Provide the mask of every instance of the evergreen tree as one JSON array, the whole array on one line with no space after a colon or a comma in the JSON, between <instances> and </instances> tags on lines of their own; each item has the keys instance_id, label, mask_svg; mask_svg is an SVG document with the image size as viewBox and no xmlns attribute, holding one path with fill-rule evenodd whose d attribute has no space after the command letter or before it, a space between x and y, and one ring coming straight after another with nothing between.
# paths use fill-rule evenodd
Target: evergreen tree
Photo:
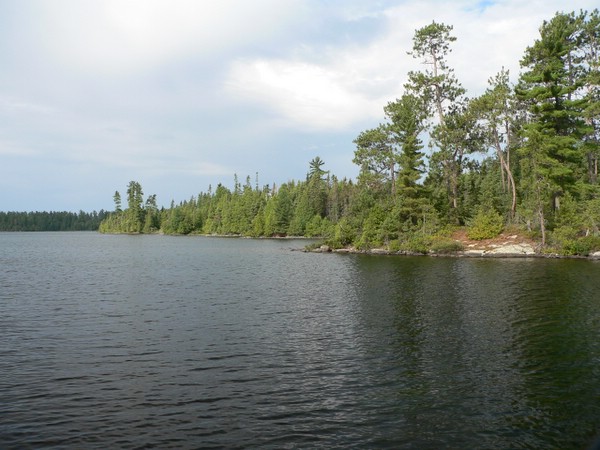
<instances>
[{"instance_id":1,"label":"evergreen tree","mask_svg":"<svg viewBox=\"0 0 600 450\"><path fill-rule=\"evenodd\" d=\"M430 163L439 165L437 172L441 176L445 185L450 208L449 213L453 221L460 221L458 211L459 205L458 184L462 167L462 157L465 147L461 141L468 142L470 129L466 128L456 128L465 126L468 121L465 108L464 89L455 77L453 69L448 66L447 57L451 50L449 45L457 39L451 33L453 27L443 24L439 24L434 21L429 25L417 30L414 35L412 52L408 52L414 57L421 60L427 67L423 72L409 72L409 80L406 86L407 90L420 97L429 110L435 114L437 119L431 137L436 149L433 153Z\"/></svg>"},{"instance_id":2,"label":"evergreen tree","mask_svg":"<svg viewBox=\"0 0 600 450\"><path fill-rule=\"evenodd\" d=\"M290 182L282 184L275 195L274 193L267 203L265 213L265 235L270 236L284 236L288 234L290 222L292 221L294 209L294 196L296 188L295 183Z\"/></svg>"},{"instance_id":3,"label":"evergreen tree","mask_svg":"<svg viewBox=\"0 0 600 450\"><path fill-rule=\"evenodd\" d=\"M600 155L600 18L597 9L590 13L559 13L541 26L539 38L526 51L521 63L523 72L514 90L504 69L491 79L484 95L470 101L447 63L451 45L456 41L450 26L433 22L415 32L411 55L426 65L423 71L409 72L404 94L384 107L384 123L357 135L353 161L361 168L357 183L328 174L320 157L311 159L305 180L259 189L257 176L254 188L248 176L243 186L234 174L233 191L219 184L217 188L159 211L154 196L148 197L144 206L141 186L132 180L127 189L128 208L121 212L120 195L115 191L115 212L103 220L99 229L108 232L151 232L161 229L166 233L190 233L195 232L260 236L281 236L291 234L326 237L333 246L354 245L364 249L382 245L412 251L425 251L441 237L442 220L457 225L466 224L470 236L480 238L492 236L504 227L504 218L540 232L542 244L549 243L567 253L583 252L576 242L582 234L600 234L600 186L598 182L598 159ZM44 222L62 229L82 226L89 218L82 214L41 216ZM39 227L40 215L0 216L9 227L18 219L22 227ZM426 155L422 147L426 139L432 150ZM469 156L479 151L481 159Z\"/></svg>"},{"instance_id":4,"label":"evergreen tree","mask_svg":"<svg viewBox=\"0 0 600 450\"><path fill-rule=\"evenodd\" d=\"M580 84L579 73L574 66L576 51L576 35L578 31L578 21L573 14L557 13L551 21L545 21L540 29L540 38L526 52L521 64L525 71L516 90L518 97L527 104L530 120L523 128L524 145L520 150L523 175L527 178L521 181L534 192L534 210L538 216L542 235L542 244L546 243L546 202L551 200L551 207L556 211L560 206L560 197L574 188L577 168L582 159L580 142L588 132L583 119L584 101L577 94Z\"/></svg>"},{"instance_id":5,"label":"evergreen tree","mask_svg":"<svg viewBox=\"0 0 600 450\"><path fill-rule=\"evenodd\" d=\"M384 109L386 116L391 122L388 128L390 135L390 140L395 148L396 157L399 167L397 177L397 194L398 199L395 204L396 212L394 216L400 223L395 227L388 224L388 228L395 228L397 231L402 223L411 227L418 224L425 203L423 186L418 183L425 170L420 134L424 131L427 112L426 106L421 99L411 94L404 94L401 98L389 103Z\"/></svg>"},{"instance_id":6,"label":"evergreen tree","mask_svg":"<svg viewBox=\"0 0 600 450\"><path fill-rule=\"evenodd\" d=\"M309 170L308 177L311 178L316 177L321 179L327 172L322 169L321 167L325 164L323 160L318 156L317 156L312 160L310 161L309 165L310 169Z\"/></svg>"},{"instance_id":7,"label":"evergreen tree","mask_svg":"<svg viewBox=\"0 0 600 450\"><path fill-rule=\"evenodd\" d=\"M149 196L146 200L145 206L146 216L144 222L144 227L143 229L144 233L149 233L157 231L160 227L160 217L156 200L156 194L154 194Z\"/></svg>"},{"instance_id":8,"label":"evergreen tree","mask_svg":"<svg viewBox=\"0 0 600 450\"><path fill-rule=\"evenodd\" d=\"M113 198L115 205L115 212L121 212L122 210L122 205L121 196L119 192L120 191L115 191Z\"/></svg>"},{"instance_id":9,"label":"evergreen tree","mask_svg":"<svg viewBox=\"0 0 600 450\"><path fill-rule=\"evenodd\" d=\"M144 218L143 201L143 192L140 183L135 181L130 181L127 189L128 207L126 213L126 219L127 227L126 232L133 233L138 233L142 231Z\"/></svg>"},{"instance_id":10,"label":"evergreen tree","mask_svg":"<svg viewBox=\"0 0 600 450\"><path fill-rule=\"evenodd\" d=\"M584 146L588 168L588 181L593 184L598 183L598 161L600 157L600 12L596 9L589 14L583 11L579 17L581 28L578 43L580 54L580 62L583 72L583 93L585 100L583 115L585 122L588 127L588 132L584 137Z\"/></svg>"},{"instance_id":11,"label":"evergreen tree","mask_svg":"<svg viewBox=\"0 0 600 450\"><path fill-rule=\"evenodd\" d=\"M375 190L381 191L385 190L384 184L389 184L389 192L392 196L395 191L395 180L397 157L394 153L392 145L390 141L389 125L380 125L376 128L361 132L354 142L356 146L353 162L361 167L359 177L360 182Z\"/></svg>"},{"instance_id":12,"label":"evergreen tree","mask_svg":"<svg viewBox=\"0 0 600 450\"><path fill-rule=\"evenodd\" d=\"M509 71L502 69L496 76L488 80L489 86L485 93L472 102L474 113L482 123L483 140L485 149L493 149L497 158L501 177L502 190L510 196L510 204L509 215L512 220L516 212L517 202L517 192L515 178L513 172L511 153L516 144L515 135L518 131L520 124L519 120L521 116L513 88L509 83Z\"/></svg>"}]
</instances>

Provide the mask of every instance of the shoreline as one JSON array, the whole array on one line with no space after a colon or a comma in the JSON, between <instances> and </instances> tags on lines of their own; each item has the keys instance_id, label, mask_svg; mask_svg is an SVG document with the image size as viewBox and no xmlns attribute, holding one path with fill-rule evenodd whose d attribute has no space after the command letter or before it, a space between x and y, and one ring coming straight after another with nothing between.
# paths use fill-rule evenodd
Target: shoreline
<instances>
[{"instance_id":1,"label":"shoreline","mask_svg":"<svg viewBox=\"0 0 600 450\"><path fill-rule=\"evenodd\" d=\"M411 256L434 257L467 258L494 259L570 259L593 260L600 260L600 251L593 252L586 256L582 255L563 255L556 253L543 253L537 252L530 246L518 245L524 250L520 251L514 251L515 246L511 243L510 245L498 246L491 249L475 249L440 252L430 251L426 253L406 251L392 251L382 248L375 248L367 250L360 250L353 247L348 247L337 249L332 248L326 244L312 249L306 248L302 249L303 252L312 253L363 254L364 255L387 256Z\"/></svg>"},{"instance_id":2,"label":"shoreline","mask_svg":"<svg viewBox=\"0 0 600 450\"><path fill-rule=\"evenodd\" d=\"M558 253L542 253L536 250L535 241L519 239L516 235L507 236L503 234L499 237L502 242L494 244L490 242L498 239L482 241L475 244L468 240L455 239L463 244L465 249L461 250L436 252L432 250L425 253L401 250L395 251L382 248L374 248L366 250L361 250L354 247L333 248L325 244L312 248L305 247L292 249L292 251L299 251L307 253L322 253L355 254L382 256L409 256L492 259L567 259L600 260L600 251L593 252L586 256L582 255L562 255ZM152 233L100 233L102 234L125 235L135 235L186 236L216 238L229 238L267 240L291 240L320 241L319 237L291 236L251 236L228 234L203 234L199 233L181 234L167 234L159 231Z\"/></svg>"},{"instance_id":3,"label":"shoreline","mask_svg":"<svg viewBox=\"0 0 600 450\"><path fill-rule=\"evenodd\" d=\"M354 248L328 249L323 249L319 248L313 249L305 249L297 249L297 251L302 251L308 253L325 253L348 254L360 255L383 256L412 256L442 258L444 257L455 258L503 259L570 259L593 260L600 260L600 252L596 252L587 256L579 255L562 255L555 253L534 253L530 254L520 253L494 253L486 252L478 253L466 251L445 252L441 253L437 252L431 252L425 253L401 251L391 251L382 249L359 250Z\"/></svg>"}]
</instances>

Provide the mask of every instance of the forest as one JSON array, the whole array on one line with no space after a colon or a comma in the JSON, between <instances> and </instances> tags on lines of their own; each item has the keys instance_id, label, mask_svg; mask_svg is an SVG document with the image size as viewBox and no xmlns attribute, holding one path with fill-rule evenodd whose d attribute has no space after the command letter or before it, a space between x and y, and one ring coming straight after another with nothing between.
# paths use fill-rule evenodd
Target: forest
<instances>
[{"instance_id":1,"label":"forest","mask_svg":"<svg viewBox=\"0 0 600 450\"><path fill-rule=\"evenodd\" d=\"M134 180L127 185L125 209L119 191L114 193L115 209L100 225L99 230L106 233L143 233L240 235L257 237L292 236L318 237L332 247L383 248L393 251L459 250L451 237L453 230L463 226L470 239L487 239L509 229L524 233L539 242L539 251L581 255L600 249L600 192L598 169L600 126L600 13L596 10L566 13L560 12L541 24L538 38L526 49L520 60L521 72L514 84L504 67L489 78L486 92L470 99L447 58L456 44L452 26L434 22L415 31L412 48L407 52L421 70L409 72L401 96L383 107L382 123L375 128L362 131L356 136L353 161L360 169L357 179L340 179L326 170L325 162L317 156L308 163L306 179L281 184L260 186L258 176L240 181L236 174L232 190L221 184L186 200L159 210L155 194L144 199L142 186Z\"/></svg>"},{"instance_id":2,"label":"forest","mask_svg":"<svg viewBox=\"0 0 600 450\"><path fill-rule=\"evenodd\" d=\"M88 213L81 211L78 213L63 211L37 212L0 212L0 231L93 231L98 230L100 224L106 217L108 213L103 210L99 212Z\"/></svg>"}]
</instances>

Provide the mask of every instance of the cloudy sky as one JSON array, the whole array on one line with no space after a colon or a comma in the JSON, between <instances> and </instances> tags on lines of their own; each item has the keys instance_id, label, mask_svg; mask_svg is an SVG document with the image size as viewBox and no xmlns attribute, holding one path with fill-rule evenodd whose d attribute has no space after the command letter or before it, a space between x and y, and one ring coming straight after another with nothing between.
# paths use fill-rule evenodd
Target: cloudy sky
<instances>
[{"instance_id":1,"label":"cloudy sky","mask_svg":"<svg viewBox=\"0 0 600 450\"><path fill-rule=\"evenodd\" d=\"M186 199L221 182L231 188L236 173L242 181L258 172L260 186L304 178L310 159L320 155L327 169L339 177L355 177L353 138L383 120L382 106L401 95L407 72L423 67L405 53L411 49L414 30L435 21L453 25L456 40L450 61L470 97L484 92L488 78L506 66L516 80L523 50L535 41L541 22L566 8L564 0L245 0L0 0L0 211L113 209L113 191L124 193L129 180L140 181L146 194L157 193L159 205ZM571 0L567 10L592 10L598 0Z\"/></svg>"}]
</instances>

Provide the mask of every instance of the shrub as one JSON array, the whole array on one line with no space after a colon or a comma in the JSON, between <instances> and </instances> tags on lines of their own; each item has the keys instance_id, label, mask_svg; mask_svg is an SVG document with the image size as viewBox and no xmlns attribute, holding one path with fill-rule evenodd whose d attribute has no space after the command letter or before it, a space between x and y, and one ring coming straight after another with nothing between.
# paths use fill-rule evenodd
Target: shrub
<instances>
[{"instance_id":1,"label":"shrub","mask_svg":"<svg viewBox=\"0 0 600 450\"><path fill-rule=\"evenodd\" d=\"M401 244L399 240L397 239L393 239L395 240L391 240L388 245L388 250L392 252L397 252L401 250Z\"/></svg>"},{"instance_id":2,"label":"shrub","mask_svg":"<svg viewBox=\"0 0 600 450\"><path fill-rule=\"evenodd\" d=\"M322 236L323 220L319 214L313 216L311 220L306 224L305 232L304 233L306 237L315 237Z\"/></svg>"},{"instance_id":3,"label":"shrub","mask_svg":"<svg viewBox=\"0 0 600 450\"><path fill-rule=\"evenodd\" d=\"M407 236L405 240L399 243L399 250L403 251L415 253L420 253L427 254L431 246L431 237L427 236L412 234Z\"/></svg>"},{"instance_id":4,"label":"shrub","mask_svg":"<svg viewBox=\"0 0 600 450\"><path fill-rule=\"evenodd\" d=\"M432 242L431 249L433 252L445 254L446 253L451 253L460 251L464 250L463 244L461 242L446 238L442 238L440 239L436 239Z\"/></svg>"},{"instance_id":5,"label":"shrub","mask_svg":"<svg viewBox=\"0 0 600 450\"><path fill-rule=\"evenodd\" d=\"M313 251L320 248L323 244L324 246L323 242L319 241L317 241L306 245L304 248L307 251Z\"/></svg>"},{"instance_id":6,"label":"shrub","mask_svg":"<svg viewBox=\"0 0 600 450\"><path fill-rule=\"evenodd\" d=\"M493 238L499 235L502 231L504 226L502 217L492 208L485 210L482 207L478 212L467 230L467 236L469 239L480 240Z\"/></svg>"},{"instance_id":7,"label":"shrub","mask_svg":"<svg viewBox=\"0 0 600 450\"><path fill-rule=\"evenodd\" d=\"M561 240L559 247L559 251L564 255L576 255L587 256L592 252L600 250L600 237L596 236L587 236L579 238L572 238Z\"/></svg>"},{"instance_id":8,"label":"shrub","mask_svg":"<svg viewBox=\"0 0 600 450\"><path fill-rule=\"evenodd\" d=\"M336 225L334 230L333 237L325 243L333 248L341 248L350 244L354 241L356 237L355 232L352 226L346 218L342 218Z\"/></svg>"},{"instance_id":9,"label":"shrub","mask_svg":"<svg viewBox=\"0 0 600 450\"><path fill-rule=\"evenodd\" d=\"M571 226L564 225L566 226L561 226L554 229L551 234L551 239L554 244L561 245L565 242L574 240L577 238L578 230Z\"/></svg>"}]
</instances>

